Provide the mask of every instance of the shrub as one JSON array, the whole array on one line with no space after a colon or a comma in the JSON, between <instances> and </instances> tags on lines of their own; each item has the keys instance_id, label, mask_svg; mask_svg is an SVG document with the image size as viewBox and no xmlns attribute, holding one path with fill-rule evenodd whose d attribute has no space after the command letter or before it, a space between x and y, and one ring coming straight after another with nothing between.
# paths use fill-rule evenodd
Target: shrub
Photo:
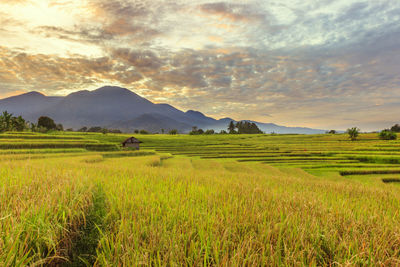
<instances>
[{"instance_id":1,"label":"shrub","mask_svg":"<svg viewBox=\"0 0 400 267\"><path fill-rule=\"evenodd\" d=\"M350 139L352 140L350 141L355 141L359 135L360 129L356 127L351 128L347 129L346 133L348 134Z\"/></svg>"},{"instance_id":2,"label":"shrub","mask_svg":"<svg viewBox=\"0 0 400 267\"><path fill-rule=\"evenodd\" d=\"M174 135L178 134L178 130L177 129L173 129L169 131L169 133L170 135Z\"/></svg>"},{"instance_id":3,"label":"shrub","mask_svg":"<svg viewBox=\"0 0 400 267\"><path fill-rule=\"evenodd\" d=\"M118 129L108 129L108 132L111 133L119 134L123 132L122 131Z\"/></svg>"},{"instance_id":4,"label":"shrub","mask_svg":"<svg viewBox=\"0 0 400 267\"><path fill-rule=\"evenodd\" d=\"M56 126L56 130L59 131L64 131L64 128L62 124L57 124Z\"/></svg>"},{"instance_id":5,"label":"shrub","mask_svg":"<svg viewBox=\"0 0 400 267\"><path fill-rule=\"evenodd\" d=\"M193 126L192 129L191 133L190 131L189 134L190 135L199 135L204 134L204 130L203 129L199 129L197 126Z\"/></svg>"},{"instance_id":6,"label":"shrub","mask_svg":"<svg viewBox=\"0 0 400 267\"><path fill-rule=\"evenodd\" d=\"M37 126L40 128L42 127L48 130L54 130L58 127L57 126L54 121L54 120L49 117L45 116L41 116L38 120Z\"/></svg>"},{"instance_id":7,"label":"shrub","mask_svg":"<svg viewBox=\"0 0 400 267\"><path fill-rule=\"evenodd\" d=\"M399 124L395 124L395 125L391 127L391 131L396 132L400 132L400 125Z\"/></svg>"},{"instance_id":8,"label":"shrub","mask_svg":"<svg viewBox=\"0 0 400 267\"><path fill-rule=\"evenodd\" d=\"M95 126L90 128L86 131L89 132L102 132L103 128L99 126Z\"/></svg>"},{"instance_id":9,"label":"shrub","mask_svg":"<svg viewBox=\"0 0 400 267\"><path fill-rule=\"evenodd\" d=\"M384 130L379 133L379 138L383 140L396 140L397 138L397 134L393 131L388 130Z\"/></svg>"},{"instance_id":10,"label":"shrub","mask_svg":"<svg viewBox=\"0 0 400 267\"><path fill-rule=\"evenodd\" d=\"M38 127L36 129L37 132L42 133L47 133L49 130L46 128L42 126Z\"/></svg>"}]
</instances>

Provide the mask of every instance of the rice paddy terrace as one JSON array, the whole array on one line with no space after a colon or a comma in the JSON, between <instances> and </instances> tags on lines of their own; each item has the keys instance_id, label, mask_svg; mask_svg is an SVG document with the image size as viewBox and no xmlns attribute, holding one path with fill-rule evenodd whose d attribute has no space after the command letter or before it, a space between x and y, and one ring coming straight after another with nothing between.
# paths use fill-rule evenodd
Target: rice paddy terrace
<instances>
[{"instance_id":1,"label":"rice paddy terrace","mask_svg":"<svg viewBox=\"0 0 400 267\"><path fill-rule=\"evenodd\" d=\"M360 178L363 174L369 180L374 176L384 179L388 176L395 178L400 176L400 141L387 141L379 140L376 134L363 134L359 141L350 141L346 135L227 135L193 136L179 135L175 136L165 135L139 135L143 143L141 149L205 159L232 160L240 162L258 162L275 166L300 168L315 175L325 175L335 173L340 175ZM43 157L43 154L63 155L67 153L88 153L96 151L119 151L121 142L130 135L124 135L79 133L57 134L50 135L29 133L11 133L0 135L0 155L19 155L23 158L30 154L36 154Z\"/></svg>"},{"instance_id":2,"label":"rice paddy terrace","mask_svg":"<svg viewBox=\"0 0 400 267\"><path fill-rule=\"evenodd\" d=\"M379 140L376 134L362 134L359 141L349 141L346 135L211 135L207 136L169 135L134 135L143 142L140 151L122 150L120 143L132 135L65 132L49 134L23 133L0 133L0 266L83 266L133 266L142 265L165 266L185 265L194 266L242 266L246 265L267 266L330 266L335 265L398 266L400 261L400 142Z\"/></svg>"},{"instance_id":3,"label":"rice paddy terrace","mask_svg":"<svg viewBox=\"0 0 400 267\"><path fill-rule=\"evenodd\" d=\"M166 152L176 155L182 155L207 159L232 159L239 162L258 162L279 167L291 167L300 168L312 174L320 176L333 176L338 175L358 179L362 181L370 181L391 178L394 183L400 176L400 141L387 141L379 140L376 134L363 134L359 141L350 141L347 135L243 135L194 136L165 137L161 138L146 136L141 139L145 141L143 145L147 148L162 152Z\"/></svg>"}]
</instances>

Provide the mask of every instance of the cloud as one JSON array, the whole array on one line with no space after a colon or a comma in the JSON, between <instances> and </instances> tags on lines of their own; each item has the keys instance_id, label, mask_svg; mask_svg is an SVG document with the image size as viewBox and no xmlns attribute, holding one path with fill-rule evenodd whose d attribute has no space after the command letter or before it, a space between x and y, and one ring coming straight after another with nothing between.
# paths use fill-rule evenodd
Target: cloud
<instances>
[{"instance_id":1,"label":"cloud","mask_svg":"<svg viewBox=\"0 0 400 267\"><path fill-rule=\"evenodd\" d=\"M10 31L10 27L21 26L23 25L23 22L20 21L8 16L5 12L0 12L0 31L4 31L5 32Z\"/></svg>"},{"instance_id":2,"label":"cloud","mask_svg":"<svg viewBox=\"0 0 400 267\"><path fill-rule=\"evenodd\" d=\"M137 1L131 2L133 1L115 0L105 1L97 0L93 0L88 2L88 6L94 14L96 16L109 18L122 17L142 17L148 15L149 11L146 7L149 1Z\"/></svg>"},{"instance_id":3,"label":"cloud","mask_svg":"<svg viewBox=\"0 0 400 267\"><path fill-rule=\"evenodd\" d=\"M232 4L224 2L219 2L215 3L208 3L200 5L200 9L205 13L213 15L220 17L220 19L225 20L230 20L236 22L247 22L255 20L265 20L265 14L259 13L249 5L243 4Z\"/></svg>"},{"instance_id":4,"label":"cloud","mask_svg":"<svg viewBox=\"0 0 400 267\"><path fill-rule=\"evenodd\" d=\"M88 2L88 8L93 15L93 19L101 24L101 29L104 34L113 38L128 37L130 41L138 38L143 41L147 41L153 37L158 35L161 33L158 29L158 20L153 11L159 7L152 2L146 1L127 1L119 0L103 1L93 0Z\"/></svg>"},{"instance_id":5,"label":"cloud","mask_svg":"<svg viewBox=\"0 0 400 267\"><path fill-rule=\"evenodd\" d=\"M0 99L6 98L19 95L26 93L26 91L20 90L11 90L7 92L4 92L0 93Z\"/></svg>"},{"instance_id":6,"label":"cloud","mask_svg":"<svg viewBox=\"0 0 400 267\"><path fill-rule=\"evenodd\" d=\"M8 1L3 1L5 2L1 4L4 4L10 5L23 4L32 3L32 1L30 0L6 0Z\"/></svg>"},{"instance_id":7,"label":"cloud","mask_svg":"<svg viewBox=\"0 0 400 267\"><path fill-rule=\"evenodd\" d=\"M207 0L185 1L89 0L84 2L68 1L46 2L46 10L56 18L63 13L63 21L29 17L29 23L23 22L18 12L3 13L0 17L0 31L6 32L0 38L0 90L33 90L42 89L49 94L59 94L88 88L93 89L104 84L120 85L131 89L152 100L162 100L183 109L198 109L212 116L264 120L283 124L335 128L358 122L362 125L378 125L379 118L400 111L396 105L400 100L400 80L398 73L400 58L400 9L394 1L376 2L358 0L338 1L243 1L211 1ZM30 47L44 47L38 52ZM63 10L72 10L64 15Z\"/></svg>"},{"instance_id":8,"label":"cloud","mask_svg":"<svg viewBox=\"0 0 400 267\"><path fill-rule=\"evenodd\" d=\"M15 87L15 85L21 85L30 90L35 90L35 88L44 88L43 90L51 94L55 94L58 90L73 89L79 89L83 87L105 81L112 83L120 81L121 83L128 84L141 79L140 74L127 70L121 70L116 62L107 57L94 58L78 57L67 58L40 54L30 54L1 48L0 67L1 65L0 80L4 88L9 87Z\"/></svg>"},{"instance_id":9,"label":"cloud","mask_svg":"<svg viewBox=\"0 0 400 267\"><path fill-rule=\"evenodd\" d=\"M126 64L130 67L134 67L142 72L147 73L147 71L158 70L163 64L162 59L158 57L155 53L149 50L134 50L126 48L116 49L112 50L111 54L112 58L116 59Z\"/></svg>"},{"instance_id":10,"label":"cloud","mask_svg":"<svg viewBox=\"0 0 400 267\"><path fill-rule=\"evenodd\" d=\"M279 123L313 126L326 123L330 127L332 122L353 118L353 121L362 120L363 114L377 104L385 106L400 98L399 86L400 82L395 68L400 60L398 50L390 50L378 55L367 54L362 51L328 51L306 50L288 53L266 51L254 49L231 50L223 51L213 49L197 50L186 50L173 53L167 51L120 48L111 49L107 56L98 58L75 57L67 58L38 54L32 55L2 48L0 56L0 79L3 84L23 84L28 88L47 88L46 92L50 94L62 89L77 90L89 86L108 83L122 85L154 100L167 98L168 102L184 109L197 108L211 115L221 117L229 116L243 119L249 114L271 114L269 119ZM252 119L263 120L264 115L253 115ZM383 113L386 108L381 108L378 112ZM330 118L328 124L325 118Z\"/></svg>"},{"instance_id":11,"label":"cloud","mask_svg":"<svg viewBox=\"0 0 400 267\"><path fill-rule=\"evenodd\" d=\"M51 26L39 26L32 32L43 35L46 37L53 37L65 40L80 42L97 43L97 42L106 41L111 39L114 37L110 34L108 34L99 28L95 28L75 27L69 30L61 27Z\"/></svg>"}]
</instances>

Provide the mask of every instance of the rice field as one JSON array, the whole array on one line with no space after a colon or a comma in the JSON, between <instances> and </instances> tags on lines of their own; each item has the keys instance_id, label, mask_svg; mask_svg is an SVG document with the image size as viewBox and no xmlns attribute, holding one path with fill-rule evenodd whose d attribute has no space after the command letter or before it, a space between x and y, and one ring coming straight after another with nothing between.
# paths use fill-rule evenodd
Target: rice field
<instances>
[{"instance_id":1,"label":"rice field","mask_svg":"<svg viewBox=\"0 0 400 267\"><path fill-rule=\"evenodd\" d=\"M121 149L120 142L132 135L114 134L93 134L69 132L52 134L16 133L0 134L0 266L182 266L396 266L400 265L400 148L400 141L380 141L375 134L362 134L359 141L349 141L346 135L212 135L208 136L166 135L135 135L142 143L139 151Z\"/></svg>"}]
</instances>

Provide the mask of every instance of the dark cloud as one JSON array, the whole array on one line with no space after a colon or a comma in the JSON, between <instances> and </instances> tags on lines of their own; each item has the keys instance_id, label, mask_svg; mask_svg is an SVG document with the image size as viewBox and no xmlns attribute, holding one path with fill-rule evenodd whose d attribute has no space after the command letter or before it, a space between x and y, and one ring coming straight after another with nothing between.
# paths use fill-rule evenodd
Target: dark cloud
<instances>
[{"instance_id":1,"label":"dark cloud","mask_svg":"<svg viewBox=\"0 0 400 267\"><path fill-rule=\"evenodd\" d=\"M85 27L75 27L69 30L61 27L51 26L41 26L36 28L33 32L39 34L43 35L46 37L52 37L72 41L81 42L96 43L113 39L113 35L104 31L104 30L98 27L89 28Z\"/></svg>"},{"instance_id":2,"label":"dark cloud","mask_svg":"<svg viewBox=\"0 0 400 267\"><path fill-rule=\"evenodd\" d=\"M103 16L107 18L115 18L128 17L132 18L137 17L144 17L148 15L150 11L148 9L148 1L137 1L115 0L104 1L100 0L95 0L93 1L89 1L89 6L96 15Z\"/></svg>"},{"instance_id":3,"label":"dark cloud","mask_svg":"<svg viewBox=\"0 0 400 267\"><path fill-rule=\"evenodd\" d=\"M343 23L343 22L352 23L352 22L360 20L364 18L366 14L371 12L368 7L369 7L369 4L365 2L359 2L353 4L344 10L344 12L340 16L336 18L336 22Z\"/></svg>"},{"instance_id":4,"label":"dark cloud","mask_svg":"<svg viewBox=\"0 0 400 267\"><path fill-rule=\"evenodd\" d=\"M138 50L123 48L111 50L108 57L92 58L79 57L66 58L44 55L32 55L2 48L0 55L0 79L2 86L9 85L8 89L20 83L31 89L46 87L48 93L63 89L80 89L86 86L101 83L109 83L120 84L143 94L152 99L168 96L169 102L183 108L198 108L212 115L239 115L240 113L269 114L274 118L279 114L314 121L321 117L344 121L346 113L349 118L360 119L366 111L384 103L388 104L400 98L398 90L400 80L394 67L400 54L393 51L378 55L367 55L360 51L347 54L346 51L321 53L316 50L287 54L250 49L241 52L219 53L214 50L189 50L173 53L159 53L149 50ZM392 63L385 67L385 58L392 58ZM379 114L386 113L385 109L378 109Z\"/></svg>"},{"instance_id":5,"label":"dark cloud","mask_svg":"<svg viewBox=\"0 0 400 267\"><path fill-rule=\"evenodd\" d=\"M267 1L238 2L234 1L217 2L203 1L156 1L116 0L104 1L90 0L85 2L88 18L80 20L73 26L65 27L49 25L36 26L28 30L36 35L81 43L100 50L100 55L95 57L84 56L88 49L77 55L40 54L28 50L22 52L10 47L0 47L0 88L29 89L36 90L42 87L49 94L88 88L107 83L125 86L153 100L162 99L183 109L198 109L214 116L259 119L269 114L275 122L300 125L304 123L342 127L347 122L377 123L377 117L400 111L396 105L400 98L400 78L398 74L400 58L400 17L399 8L391 2L352 1L337 10L330 1L304 2L291 6L278 3L274 6ZM0 30L18 22L5 15L0 17ZM51 3L61 9L74 4L73 1ZM272 7L279 7L284 15L280 16Z\"/></svg>"},{"instance_id":6,"label":"dark cloud","mask_svg":"<svg viewBox=\"0 0 400 267\"><path fill-rule=\"evenodd\" d=\"M112 50L111 55L112 58L119 61L125 65L129 67L133 67L142 73L149 74L153 73L159 70L164 63L161 58L157 56L154 52L147 50L134 50L126 48L116 49Z\"/></svg>"},{"instance_id":7,"label":"dark cloud","mask_svg":"<svg viewBox=\"0 0 400 267\"><path fill-rule=\"evenodd\" d=\"M216 3L210 3L202 4L200 7L201 10L206 13L219 16L223 19L226 19L234 21L242 21L261 20L265 20L265 14L259 12L253 8L253 6L246 4L234 4L223 2Z\"/></svg>"},{"instance_id":8,"label":"dark cloud","mask_svg":"<svg viewBox=\"0 0 400 267\"><path fill-rule=\"evenodd\" d=\"M113 36L115 38L129 36L133 38L139 38L142 40L147 40L154 36L161 34L158 23L159 23L159 17L162 13L160 6L154 4L154 2L148 1L133 1L121 0L101 1L95 0L88 3L89 7L93 14L101 23L104 34ZM164 8L170 5L166 4Z\"/></svg>"},{"instance_id":9,"label":"dark cloud","mask_svg":"<svg viewBox=\"0 0 400 267\"><path fill-rule=\"evenodd\" d=\"M59 27L49 26L41 26L36 28L33 32L34 33L40 34L46 37L52 37L64 40L94 44L103 46L107 43L113 41L118 41L119 38L127 37L138 43L148 41L151 37L160 34L157 30L133 24L124 19L120 19L114 21L109 24L106 24L101 27L90 27L82 26L71 29L67 29Z\"/></svg>"},{"instance_id":10,"label":"dark cloud","mask_svg":"<svg viewBox=\"0 0 400 267\"><path fill-rule=\"evenodd\" d=\"M2 48L0 50L0 80L3 84L8 84L12 86L16 84L20 84L24 85L26 89L45 88L47 92L51 93L60 90L81 88L88 85L98 83L104 81L117 82L119 81L124 84L129 84L139 80L143 77L137 72L119 68L118 63L107 57L94 58L76 57L69 58L45 55L41 54L29 54Z\"/></svg>"},{"instance_id":11,"label":"dark cloud","mask_svg":"<svg viewBox=\"0 0 400 267\"><path fill-rule=\"evenodd\" d=\"M70 41L90 43L103 46L107 44L110 46L114 44L113 42L119 42L123 38L125 42L140 43L144 43L151 40L153 37L161 34L157 27L155 18L150 15L151 11L144 1L140 2L124 1L101 1L96 0L88 2L88 9L94 17L91 19L97 23L77 24L72 28L68 28L51 26L40 26L35 28L32 32L47 37L52 37Z\"/></svg>"}]
</instances>

